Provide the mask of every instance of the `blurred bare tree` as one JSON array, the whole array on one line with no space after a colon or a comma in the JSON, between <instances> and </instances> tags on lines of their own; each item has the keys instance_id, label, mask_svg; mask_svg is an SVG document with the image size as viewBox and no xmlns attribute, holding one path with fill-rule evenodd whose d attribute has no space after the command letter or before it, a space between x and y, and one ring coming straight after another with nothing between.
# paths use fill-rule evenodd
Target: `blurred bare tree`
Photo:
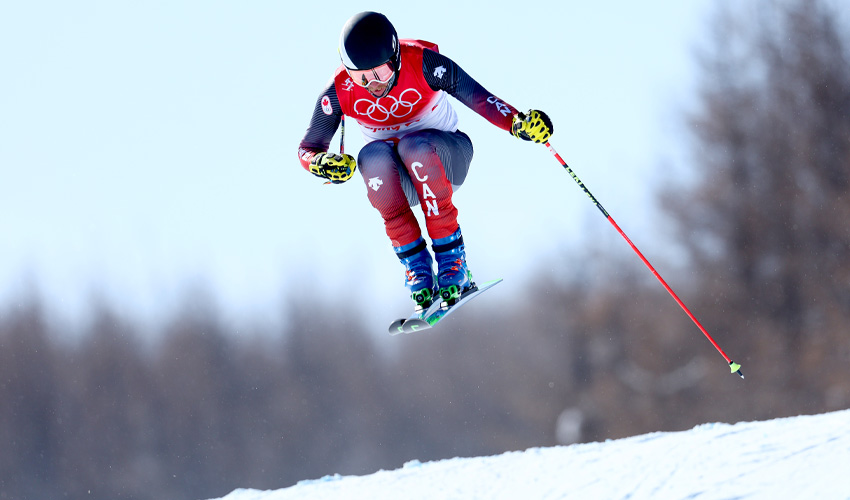
<instances>
[{"instance_id":1,"label":"blurred bare tree","mask_svg":"<svg viewBox=\"0 0 850 500\"><path fill-rule=\"evenodd\" d=\"M755 415L834 409L850 406L850 338L850 188L850 50L847 27L838 23L842 20L824 1L802 0L790 2L765 2L749 11L744 5L721 13L715 26L714 44L702 53L703 80L700 109L691 116L699 178L691 189L671 191L666 198L670 215L679 222L680 236L701 276L712 277L702 282L704 295L712 300L720 331L736 332L731 347L752 357L746 360L761 389L754 392L759 410Z\"/></svg>"},{"instance_id":2,"label":"blurred bare tree","mask_svg":"<svg viewBox=\"0 0 850 500\"><path fill-rule=\"evenodd\" d=\"M352 311L331 310L305 297L292 297L283 310L288 323L279 331L250 331L226 323L202 290L195 290L161 332L141 331L103 302L96 304L82 335L74 338L46 321L47 315L38 300L24 301L0 312L0 498L200 498L221 496L238 487L272 489L328 474L363 474L400 466L409 459L429 460L627 436L649 431L685 429L704 422L745 420L833 410L850 406L850 49L845 25L824 0L787 0L750 3L718 10L710 41L701 51L702 83L699 106L688 118L693 131L694 175L690 184L675 183L662 194L666 211L678 229L676 241L687 253L687 276L666 273L664 262L655 262L679 292L728 352L745 365L746 382L728 374L720 357L636 258L593 248L542 267L536 285L510 304L477 303L431 332L392 338L367 333ZM377 337L394 349L375 346Z\"/></svg>"}]
</instances>

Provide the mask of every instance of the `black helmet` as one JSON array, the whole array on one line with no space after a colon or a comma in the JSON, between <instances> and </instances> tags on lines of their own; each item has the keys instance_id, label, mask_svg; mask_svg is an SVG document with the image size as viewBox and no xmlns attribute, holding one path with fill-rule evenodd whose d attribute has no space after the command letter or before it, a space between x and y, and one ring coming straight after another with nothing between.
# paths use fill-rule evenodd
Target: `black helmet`
<instances>
[{"instance_id":1,"label":"black helmet","mask_svg":"<svg viewBox=\"0 0 850 500\"><path fill-rule=\"evenodd\" d=\"M397 61L399 54L399 45L397 33L388 19L382 14L374 12L361 12L348 20L342 30L339 43L339 51L344 65L350 69L363 70L373 68L388 62Z\"/></svg>"},{"instance_id":2,"label":"black helmet","mask_svg":"<svg viewBox=\"0 0 850 500\"><path fill-rule=\"evenodd\" d=\"M374 68L390 63L394 73L394 77L388 88L393 87L398 80L398 73L400 69L400 48L397 34L395 29L388 19L382 14L374 12L361 12L348 20L342 30L339 42L339 52L344 66L349 70L366 70Z\"/></svg>"}]
</instances>

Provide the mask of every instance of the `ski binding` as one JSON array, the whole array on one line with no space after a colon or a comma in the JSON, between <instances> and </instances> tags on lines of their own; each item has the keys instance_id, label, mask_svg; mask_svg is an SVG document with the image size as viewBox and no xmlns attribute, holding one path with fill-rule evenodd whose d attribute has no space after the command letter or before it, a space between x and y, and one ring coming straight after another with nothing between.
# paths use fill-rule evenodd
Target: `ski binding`
<instances>
[{"instance_id":1,"label":"ski binding","mask_svg":"<svg viewBox=\"0 0 850 500\"><path fill-rule=\"evenodd\" d=\"M465 303L502 281L502 279L492 280L479 286L474 284L470 289L466 291L453 303L449 304L443 301L438 298L431 306L424 310L416 311L407 318L396 319L390 326L388 330L390 335L407 334L422 330L433 328L436 324Z\"/></svg>"}]
</instances>

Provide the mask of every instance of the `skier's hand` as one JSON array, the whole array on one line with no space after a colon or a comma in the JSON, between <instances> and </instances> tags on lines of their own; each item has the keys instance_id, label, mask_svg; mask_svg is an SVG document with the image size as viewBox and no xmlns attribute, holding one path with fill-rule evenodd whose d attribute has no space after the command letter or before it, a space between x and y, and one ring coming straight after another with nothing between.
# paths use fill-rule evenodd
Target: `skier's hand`
<instances>
[{"instance_id":1,"label":"skier's hand","mask_svg":"<svg viewBox=\"0 0 850 500\"><path fill-rule=\"evenodd\" d=\"M513 117L511 132L514 136L521 139L538 143L546 142L553 133L553 126L550 119L544 112L537 110L529 110L528 114L519 113Z\"/></svg>"},{"instance_id":2,"label":"skier's hand","mask_svg":"<svg viewBox=\"0 0 850 500\"><path fill-rule=\"evenodd\" d=\"M312 160L309 167L311 173L319 177L327 179L336 184L345 182L351 178L356 168L356 162L353 156L345 154L318 153Z\"/></svg>"}]
</instances>

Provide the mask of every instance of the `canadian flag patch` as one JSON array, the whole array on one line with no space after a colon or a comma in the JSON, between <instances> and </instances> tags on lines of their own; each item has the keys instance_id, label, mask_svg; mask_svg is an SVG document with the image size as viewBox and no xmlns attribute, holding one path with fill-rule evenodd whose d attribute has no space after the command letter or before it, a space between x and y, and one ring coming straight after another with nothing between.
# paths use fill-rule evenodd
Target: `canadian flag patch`
<instances>
[{"instance_id":1,"label":"canadian flag patch","mask_svg":"<svg viewBox=\"0 0 850 500\"><path fill-rule=\"evenodd\" d=\"M321 102L322 109L325 114L330 115L331 115L333 111L331 106L331 102L328 96L327 97L326 95L322 97Z\"/></svg>"}]
</instances>

